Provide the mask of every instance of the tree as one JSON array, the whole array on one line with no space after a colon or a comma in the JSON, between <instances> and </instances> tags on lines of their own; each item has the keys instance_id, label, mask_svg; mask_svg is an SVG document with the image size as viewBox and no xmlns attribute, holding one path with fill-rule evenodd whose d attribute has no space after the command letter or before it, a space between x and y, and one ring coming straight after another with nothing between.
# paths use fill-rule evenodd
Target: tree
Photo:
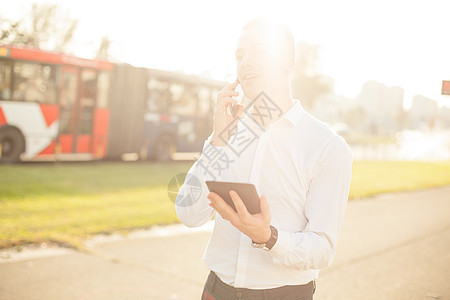
<instances>
[{"instance_id":1,"label":"tree","mask_svg":"<svg viewBox=\"0 0 450 300\"><path fill-rule=\"evenodd\" d=\"M99 59L109 60L110 58L109 52L111 44L112 41L110 40L108 36L104 36L101 41L99 48L97 52L96 58Z\"/></svg>"},{"instance_id":2,"label":"tree","mask_svg":"<svg viewBox=\"0 0 450 300\"><path fill-rule=\"evenodd\" d=\"M39 4L34 3L28 17L15 21L8 20L0 17L0 43L29 46L45 50L64 52L72 40L79 21L70 19L67 11L62 12L57 5Z\"/></svg>"},{"instance_id":3,"label":"tree","mask_svg":"<svg viewBox=\"0 0 450 300\"><path fill-rule=\"evenodd\" d=\"M311 109L315 100L316 100L318 96L324 93L334 92L334 84L332 78L322 75L320 69L319 50L320 50L319 46L305 43L298 43L296 51L296 60L294 72L292 80L292 89L293 97L301 100L303 106L307 109Z\"/></svg>"}]
</instances>

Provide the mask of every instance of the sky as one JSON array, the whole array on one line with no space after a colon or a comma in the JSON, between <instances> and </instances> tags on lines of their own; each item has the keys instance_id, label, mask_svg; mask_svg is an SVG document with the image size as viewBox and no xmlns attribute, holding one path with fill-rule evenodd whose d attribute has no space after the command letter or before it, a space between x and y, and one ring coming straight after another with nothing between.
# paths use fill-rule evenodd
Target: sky
<instances>
[{"instance_id":1,"label":"sky","mask_svg":"<svg viewBox=\"0 0 450 300\"><path fill-rule=\"evenodd\" d=\"M94 56L102 37L106 35L112 40L111 53L114 60L144 67L180 71L196 74L209 73L213 78L230 80L234 78L236 66L234 59L235 46L242 26L251 18L261 16L275 18L285 23L291 30L297 43L304 42L320 45L321 70L324 74L333 78L335 82L335 92L350 98L356 97L365 81L375 80L390 86L399 86L404 88L405 109L409 107L412 96L419 94L436 100L441 105L450 106L450 96L440 96L442 80L450 80L450 1L385 0L369 1L324 1L318 0L310 1L212 1L196 0L139 1L135 0L121 1L66 0L52 1L14 0L2 5L1 16L14 19L25 16L33 2L57 4L79 23L71 50L74 55L90 58Z\"/></svg>"}]
</instances>

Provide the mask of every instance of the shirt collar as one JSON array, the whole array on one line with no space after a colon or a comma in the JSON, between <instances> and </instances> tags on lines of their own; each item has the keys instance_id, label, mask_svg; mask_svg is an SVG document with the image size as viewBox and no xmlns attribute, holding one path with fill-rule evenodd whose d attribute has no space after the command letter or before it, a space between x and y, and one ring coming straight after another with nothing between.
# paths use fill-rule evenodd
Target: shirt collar
<instances>
[{"instance_id":1,"label":"shirt collar","mask_svg":"<svg viewBox=\"0 0 450 300\"><path fill-rule=\"evenodd\" d=\"M285 119L286 119L295 127L298 125L304 113L303 107L298 99L294 99L294 105L281 117Z\"/></svg>"},{"instance_id":2,"label":"shirt collar","mask_svg":"<svg viewBox=\"0 0 450 300\"><path fill-rule=\"evenodd\" d=\"M292 126L296 127L299 123L301 119L304 114L304 110L299 100L297 99L293 99L294 104L292 106L286 113L277 120L269 125L269 127L279 126L277 125L280 124L283 119L286 119ZM254 120L247 114L245 118L251 120L251 122L255 124L256 126L262 130L266 130Z\"/></svg>"}]
</instances>

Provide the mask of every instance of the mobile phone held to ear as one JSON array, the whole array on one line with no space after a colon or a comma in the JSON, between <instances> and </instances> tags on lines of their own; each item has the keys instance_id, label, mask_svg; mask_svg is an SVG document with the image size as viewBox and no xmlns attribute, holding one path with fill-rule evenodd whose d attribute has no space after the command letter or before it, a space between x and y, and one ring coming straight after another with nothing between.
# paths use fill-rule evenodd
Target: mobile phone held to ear
<instances>
[{"instance_id":1,"label":"mobile phone held to ear","mask_svg":"<svg viewBox=\"0 0 450 300\"><path fill-rule=\"evenodd\" d=\"M239 108L239 104L237 105L232 105L232 115L234 119L235 117L236 119L237 115Z\"/></svg>"},{"instance_id":2,"label":"mobile phone held to ear","mask_svg":"<svg viewBox=\"0 0 450 300\"><path fill-rule=\"evenodd\" d=\"M242 105L242 101L244 94L244 93L240 84L239 79L240 78L236 77L236 82L237 80L238 84L235 90L239 93L239 96L235 97L235 100L240 104L236 105L233 105L231 109L231 113L234 119L235 118L236 118L239 110L239 106Z\"/></svg>"},{"instance_id":3,"label":"mobile phone held to ear","mask_svg":"<svg viewBox=\"0 0 450 300\"><path fill-rule=\"evenodd\" d=\"M256 214L261 212L260 207L260 198L258 194L254 185L250 183L224 182L219 181L206 181L206 184L210 192L213 192L217 194L228 204L237 212L236 208L233 202L229 193L232 189L239 195L247 209L250 214Z\"/></svg>"}]
</instances>

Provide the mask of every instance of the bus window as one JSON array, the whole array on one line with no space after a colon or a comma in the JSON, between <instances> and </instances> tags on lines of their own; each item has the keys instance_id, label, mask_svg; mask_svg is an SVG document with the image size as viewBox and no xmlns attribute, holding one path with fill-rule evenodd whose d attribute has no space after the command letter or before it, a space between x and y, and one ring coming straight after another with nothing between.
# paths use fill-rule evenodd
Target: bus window
<instances>
[{"instance_id":1,"label":"bus window","mask_svg":"<svg viewBox=\"0 0 450 300\"><path fill-rule=\"evenodd\" d=\"M169 113L179 115L183 115L194 116L196 112L197 91L191 86L175 83L172 83L169 88L171 93L171 101L169 109Z\"/></svg>"},{"instance_id":2,"label":"bus window","mask_svg":"<svg viewBox=\"0 0 450 300\"><path fill-rule=\"evenodd\" d=\"M5 61L0 61L0 100L10 100L11 94L11 65L9 62Z\"/></svg>"},{"instance_id":3,"label":"bus window","mask_svg":"<svg viewBox=\"0 0 450 300\"><path fill-rule=\"evenodd\" d=\"M161 81L155 78L150 78L147 84L147 108L149 112L158 113L167 113L168 106L170 102L170 93L168 89L169 85L167 82Z\"/></svg>"},{"instance_id":4,"label":"bus window","mask_svg":"<svg viewBox=\"0 0 450 300\"><path fill-rule=\"evenodd\" d=\"M171 85L170 83L170 89L169 87L172 97L172 101L177 102L182 100L183 95L185 91L185 87L181 84L176 83L172 83Z\"/></svg>"},{"instance_id":5,"label":"bus window","mask_svg":"<svg viewBox=\"0 0 450 300\"><path fill-rule=\"evenodd\" d=\"M108 108L109 84L110 76L109 72L103 71L102 71L98 73L97 86L98 91L97 98L97 107L104 108Z\"/></svg>"},{"instance_id":6,"label":"bus window","mask_svg":"<svg viewBox=\"0 0 450 300\"><path fill-rule=\"evenodd\" d=\"M63 67L61 76L62 80L60 88L60 134L68 134L73 133L73 125L74 108L76 105L76 101L78 89L78 69L71 67Z\"/></svg>"},{"instance_id":7,"label":"bus window","mask_svg":"<svg viewBox=\"0 0 450 300\"><path fill-rule=\"evenodd\" d=\"M36 101L41 103L56 104L56 69L54 66L31 63L15 62L13 70L13 74L14 78L13 83L14 84L13 89L12 100L21 101Z\"/></svg>"},{"instance_id":8,"label":"bus window","mask_svg":"<svg viewBox=\"0 0 450 300\"><path fill-rule=\"evenodd\" d=\"M80 121L81 125L80 134L91 134L92 132L94 108L95 107L97 88L97 75L96 71L92 70L86 70L86 69L82 71L81 81L82 79L82 89L80 101Z\"/></svg>"}]
</instances>

